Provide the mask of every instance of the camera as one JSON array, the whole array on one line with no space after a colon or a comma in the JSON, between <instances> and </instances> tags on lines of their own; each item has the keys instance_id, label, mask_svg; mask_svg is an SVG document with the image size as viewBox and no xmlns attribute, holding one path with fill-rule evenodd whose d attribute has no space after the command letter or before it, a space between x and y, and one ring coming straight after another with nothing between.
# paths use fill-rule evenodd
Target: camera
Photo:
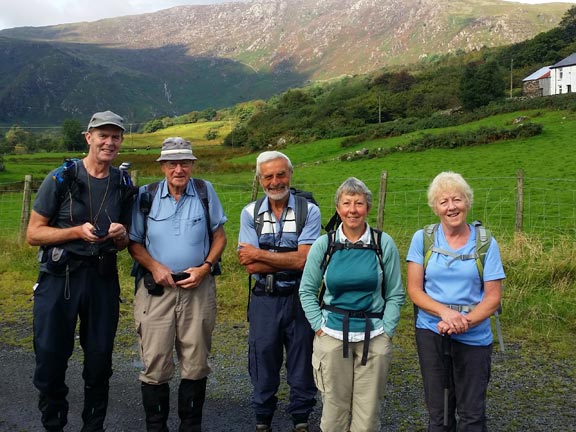
<instances>
[{"instance_id":1,"label":"camera","mask_svg":"<svg viewBox=\"0 0 576 432\"><path fill-rule=\"evenodd\" d=\"M93 230L93 234L98 237L101 238L106 237L108 234L108 230L107 228L105 229L98 227L100 226L95 226Z\"/></svg>"}]
</instances>

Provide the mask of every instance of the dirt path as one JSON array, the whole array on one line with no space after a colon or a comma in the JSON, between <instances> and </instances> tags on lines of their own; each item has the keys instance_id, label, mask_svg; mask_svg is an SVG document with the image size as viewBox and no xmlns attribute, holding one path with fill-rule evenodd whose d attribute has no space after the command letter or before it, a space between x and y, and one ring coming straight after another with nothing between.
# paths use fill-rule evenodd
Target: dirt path
<instances>
[{"instance_id":1,"label":"dirt path","mask_svg":"<svg viewBox=\"0 0 576 432\"><path fill-rule=\"evenodd\" d=\"M575 430L576 418L576 360L572 358L550 361L550 349L541 344L537 353L519 344L508 343L505 355L495 349L491 382L489 387L488 404L489 431L494 432L563 432ZM251 386L246 367L246 327L242 324L217 327L212 358L213 374L209 377L203 427L204 432L250 432L255 429L250 402ZM0 362L4 375L0 383L0 432L42 432L37 404L37 393L32 384L34 357L31 352L7 347L0 347ZM415 350L410 347L410 343L404 343L408 348L396 347L385 401L382 410L382 430L388 432L420 432L424 430L426 419L420 375ZM106 426L108 432L140 432L145 430L138 377L139 364L135 358L127 359L116 353L114 363L114 374L111 380L110 400ZM81 427L82 382L80 356L75 354L69 366L66 382L70 388L70 410L68 431L79 431ZM291 421L285 413L287 390L285 383L279 391L279 407L273 423L274 432L291 432ZM171 397L172 407L170 430L177 431L177 380L173 380ZM321 409L319 402L311 421L311 432L319 432L318 421Z\"/></svg>"}]
</instances>

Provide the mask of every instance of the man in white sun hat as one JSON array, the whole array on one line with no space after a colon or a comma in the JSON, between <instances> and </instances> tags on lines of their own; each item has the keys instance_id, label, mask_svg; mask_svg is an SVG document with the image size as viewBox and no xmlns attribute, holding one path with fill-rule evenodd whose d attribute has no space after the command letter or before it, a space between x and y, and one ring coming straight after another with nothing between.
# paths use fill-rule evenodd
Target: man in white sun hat
<instances>
[{"instance_id":1,"label":"man in white sun hat","mask_svg":"<svg viewBox=\"0 0 576 432\"><path fill-rule=\"evenodd\" d=\"M218 262L226 244L226 237L223 225L228 220L211 182L190 178L196 160L190 142L180 137L171 137L164 140L158 161L165 176L162 181L141 187L133 211L129 250L138 265L135 272L137 288L134 311L143 365L140 376L147 431L166 432L169 413L169 382L174 374L173 350L176 350L181 372L178 394L178 410L181 432L201 432L202 409L205 398L207 376L211 371L208 361L216 315L216 292L214 276Z\"/></svg>"}]
</instances>

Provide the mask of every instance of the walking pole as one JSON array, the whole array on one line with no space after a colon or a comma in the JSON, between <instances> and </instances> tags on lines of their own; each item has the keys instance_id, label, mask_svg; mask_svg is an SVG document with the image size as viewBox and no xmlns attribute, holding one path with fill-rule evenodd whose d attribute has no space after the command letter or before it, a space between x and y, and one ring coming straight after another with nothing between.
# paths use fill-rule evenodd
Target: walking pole
<instances>
[{"instance_id":1,"label":"walking pole","mask_svg":"<svg viewBox=\"0 0 576 432\"><path fill-rule=\"evenodd\" d=\"M449 402L450 380L450 358L451 336L448 334L444 334L442 338L443 364L444 368L444 406L443 421L444 431L449 432Z\"/></svg>"}]
</instances>

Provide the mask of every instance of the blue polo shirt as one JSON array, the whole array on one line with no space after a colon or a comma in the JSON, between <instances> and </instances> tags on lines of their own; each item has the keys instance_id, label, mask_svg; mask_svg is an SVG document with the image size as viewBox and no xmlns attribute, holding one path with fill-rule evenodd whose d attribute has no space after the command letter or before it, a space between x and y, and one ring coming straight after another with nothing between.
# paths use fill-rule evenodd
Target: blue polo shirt
<instances>
[{"instance_id":1,"label":"blue polo shirt","mask_svg":"<svg viewBox=\"0 0 576 432\"><path fill-rule=\"evenodd\" d=\"M140 199L147 186L140 187L137 201L133 209L130 236L130 240L143 244L152 258L167 266L174 272L182 271L190 267L201 266L209 252L210 247L205 214L201 200L194 187L192 180L189 181L185 191L177 202L170 194L167 183L165 179L160 182L156 191L148 217L146 235L145 233L144 216L139 207ZM211 228L213 232L227 221L222 205L211 183L205 180L208 196Z\"/></svg>"}]
</instances>

